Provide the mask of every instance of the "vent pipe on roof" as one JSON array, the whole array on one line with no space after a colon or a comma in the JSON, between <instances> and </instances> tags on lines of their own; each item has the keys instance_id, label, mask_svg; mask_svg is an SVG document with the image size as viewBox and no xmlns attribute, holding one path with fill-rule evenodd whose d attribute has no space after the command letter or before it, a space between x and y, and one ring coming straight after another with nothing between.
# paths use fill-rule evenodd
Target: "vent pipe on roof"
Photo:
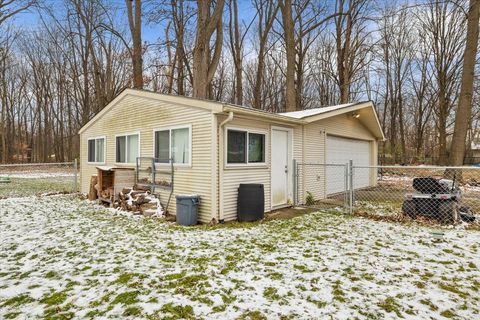
<instances>
[{"instance_id":1,"label":"vent pipe on roof","mask_svg":"<svg viewBox=\"0 0 480 320\"><path fill-rule=\"evenodd\" d=\"M219 190L219 222L222 223L224 222L224 213L223 209L224 205L223 196L224 198L223 191L223 178L224 164L225 154L224 150L225 142L225 131L222 131L222 128L228 123L232 121L234 117L234 112L230 111L226 119L220 123L219 128L220 132L219 137L220 137L219 146L219 155L218 153L219 161L219 184L218 182Z\"/></svg>"}]
</instances>

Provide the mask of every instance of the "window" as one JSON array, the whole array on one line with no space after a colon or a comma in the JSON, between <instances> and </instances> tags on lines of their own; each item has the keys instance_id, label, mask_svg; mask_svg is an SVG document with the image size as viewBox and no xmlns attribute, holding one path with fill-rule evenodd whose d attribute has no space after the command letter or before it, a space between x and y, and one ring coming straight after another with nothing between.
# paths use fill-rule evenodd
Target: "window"
<instances>
[{"instance_id":1,"label":"window","mask_svg":"<svg viewBox=\"0 0 480 320\"><path fill-rule=\"evenodd\" d=\"M102 137L98 138L94 138L88 139L88 162L91 163L104 163L105 161L105 137Z\"/></svg>"},{"instance_id":2,"label":"window","mask_svg":"<svg viewBox=\"0 0 480 320\"><path fill-rule=\"evenodd\" d=\"M190 164L191 153L190 142L190 127L182 127L180 128L171 128L163 130L155 131L155 156L157 163L169 163L172 158L174 164Z\"/></svg>"},{"instance_id":3,"label":"window","mask_svg":"<svg viewBox=\"0 0 480 320\"><path fill-rule=\"evenodd\" d=\"M116 137L116 163L136 163L136 159L139 155L139 134L133 134L131 135L124 135Z\"/></svg>"},{"instance_id":4,"label":"window","mask_svg":"<svg viewBox=\"0 0 480 320\"><path fill-rule=\"evenodd\" d=\"M251 163L264 163L265 161L264 157L265 153L264 147L265 145L265 135L261 134L251 133L249 133L249 141L248 162Z\"/></svg>"},{"instance_id":5,"label":"window","mask_svg":"<svg viewBox=\"0 0 480 320\"><path fill-rule=\"evenodd\" d=\"M248 132L249 131L233 130L227 130L227 164L261 164L265 163L265 134Z\"/></svg>"},{"instance_id":6,"label":"window","mask_svg":"<svg viewBox=\"0 0 480 320\"><path fill-rule=\"evenodd\" d=\"M246 163L246 142L247 132L238 131L232 130L228 130L228 146L227 163L233 163L231 164L242 163Z\"/></svg>"}]
</instances>

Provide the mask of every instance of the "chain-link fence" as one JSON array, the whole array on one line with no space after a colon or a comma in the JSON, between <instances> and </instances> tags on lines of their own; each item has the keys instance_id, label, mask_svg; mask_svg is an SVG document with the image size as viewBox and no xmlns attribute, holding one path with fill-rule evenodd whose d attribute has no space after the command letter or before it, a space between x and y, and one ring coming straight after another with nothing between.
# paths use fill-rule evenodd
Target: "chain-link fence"
<instances>
[{"instance_id":1,"label":"chain-link fence","mask_svg":"<svg viewBox=\"0 0 480 320\"><path fill-rule=\"evenodd\" d=\"M321 164L308 164L296 163L295 179L296 183L295 204L318 208L328 208L327 204L331 204L333 199L337 200L336 207L350 213L371 217L384 218L392 220L414 220L431 223L449 224L458 223L480 223L480 167L443 167L421 166L357 166L352 163L343 165Z\"/></svg>"},{"instance_id":2,"label":"chain-link fence","mask_svg":"<svg viewBox=\"0 0 480 320\"><path fill-rule=\"evenodd\" d=\"M52 163L42 163L12 164L0 165L0 198L29 196L34 195L60 193L68 193L77 192L79 187L79 178L77 162Z\"/></svg>"},{"instance_id":3,"label":"chain-link fence","mask_svg":"<svg viewBox=\"0 0 480 320\"><path fill-rule=\"evenodd\" d=\"M348 189L349 185L348 174L348 166L340 164L327 164L305 163L299 163L295 162L295 183L294 187L295 191L294 201L296 205L302 205L314 208L323 209L345 209L348 205L348 198L349 194Z\"/></svg>"}]
</instances>

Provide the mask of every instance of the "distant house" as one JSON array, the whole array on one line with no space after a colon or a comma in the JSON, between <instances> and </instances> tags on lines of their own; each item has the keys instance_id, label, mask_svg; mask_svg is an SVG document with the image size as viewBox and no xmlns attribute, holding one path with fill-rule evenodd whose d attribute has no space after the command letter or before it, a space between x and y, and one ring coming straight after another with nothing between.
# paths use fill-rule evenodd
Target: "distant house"
<instances>
[{"instance_id":1,"label":"distant house","mask_svg":"<svg viewBox=\"0 0 480 320\"><path fill-rule=\"evenodd\" d=\"M473 133L473 137L470 144L470 148L466 150L466 154L465 161L464 159L465 164L476 164L480 163L480 134L479 134L476 129Z\"/></svg>"},{"instance_id":2,"label":"distant house","mask_svg":"<svg viewBox=\"0 0 480 320\"><path fill-rule=\"evenodd\" d=\"M264 183L266 211L290 205L293 197L293 160L308 163L337 163L344 164L352 158L357 165L377 165L377 141L384 139L375 109L370 101L277 114L230 104L130 89L126 89L80 130L81 191L88 192L91 175L96 174L96 166L101 165L124 167L135 167L136 157L153 157L159 159L174 159L174 194L196 193L201 196L200 221L236 220L237 187L242 183ZM329 174L338 174L341 182L344 172L322 172L314 174L305 170L299 184L299 200L303 202L304 192L309 191L319 198L342 190L343 186L328 183ZM367 186L375 183L375 175L372 170L359 182ZM159 166L169 166L166 160L159 160ZM161 200L168 196L167 191L160 191ZM174 200L169 212L175 214Z\"/></svg>"}]
</instances>

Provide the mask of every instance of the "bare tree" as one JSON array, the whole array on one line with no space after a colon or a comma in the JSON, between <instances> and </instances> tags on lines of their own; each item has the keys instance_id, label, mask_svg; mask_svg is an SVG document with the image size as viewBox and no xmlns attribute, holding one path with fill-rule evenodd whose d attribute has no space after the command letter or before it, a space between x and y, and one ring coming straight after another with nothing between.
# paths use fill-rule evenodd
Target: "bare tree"
<instances>
[{"instance_id":1,"label":"bare tree","mask_svg":"<svg viewBox=\"0 0 480 320\"><path fill-rule=\"evenodd\" d=\"M468 20L466 36L466 44L463 59L463 67L461 84L461 88L458 106L455 118L455 124L451 149L450 164L459 166L463 164L465 153L465 148L468 128L471 126L472 104L475 67L478 43L479 31L479 20L480 0L470 0L468 15Z\"/></svg>"},{"instance_id":2,"label":"bare tree","mask_svg":"<svg viewBox=\"0 0 480 320\"><path fill-rule=\"evenodd\" d=\"M0 0L0 26L8 19L23 11L27 10L38 3L38 0Z\"/></svg>"},{"instance_id":3,"label":"bare tree","mask_svg":"<svg viewBox=\"0 0 480 320\"><path fill-rule=\"evenodd\" d=\"M297 108L296 104L295 85L295 45L294 24L292 12L292 0L280 0L279 3L282 13L282 17L284 37L285 44L286 58L286 82L285 105L285 109L288 113L290 111L295 111Z\"/></svg>"},{"instance_id":4,"label":"bare tree","mask_svg":"<svg viewBox=\"0 0 480 320\"><path fill-rule=\"evenodd\" d=\"M197 0L197 27L193 60L193 96L199 98L209 98L208 88L210 83L213 78L220 59L223 39L223 34L222 19L224 0L218 0L214 6L213 14L209 11L212 4L212 0ZM216 35L213 57L211 56L210 41L215 31Z\"/></svg>"},{"instance_id":5,"label":"bare tree","mask_svg":"<svg viewBox=\"0 0 480 320\"><path fill-rule=\"evenodd\" d=\"M255 73L255 78L253 82L253 106L258 109L264 109L264 102L262 98L262 88L264 84L265 76L264 78L265 62L267 51L267 41L276 17L279 7L275 1L271 0L262 1L254 0L253 4L256 10L257 22L257 34L258 40L257 44L258 48L257 57L257 65Z\"/></svg>"},{"instance_id":6,"label":"bare tree","mask_svg":"<svg viewBox=\"0 0 480 320\"><path fill-rule=\"evenodd\" d=\"M439 164L446 165L448 157L447 140L447 131L449 124L450 115L458 95L458 81L461 68L462 44L465 38L465 21L462 8L452 1L449 0L445 1L436 0L429 4L426 9L421 11L419 19L421 23L420 27L426 32L428 42L431 48L432 56L432 66L435 71L435 75L437 90L437 106L434 110L437 118L438 144Z\"/></svg>"},{"instance_id":7,"label":"bare tree","mask_svg":"<svg viewBox=\"0 0 480 320\"><path fill-rule=\"evenodd\" d=\"M143 57L141 30L142 18L142 5L141 0L125 0L127 9L128 21L132 38L133 48L131 54L132 58L133 74L133 84L134 88L141 89L143 88Z\"/></svg>"},{"instance_id":8,"label":"bare tree","mask_svg":"<svg viewBox=\"0 0 480 320\"><path fill-rule=\"evenodd\" d=\"M234 97L233 102L239 105L243 105L243 53L244 41L249 29L252 24L254 20L251 21L244 31L240 31L238 12L238 7L237 0L229 0L229 41L232 58L235 72L234 84L234 95L231 96Z\"/></svg>"}]
</instances>

